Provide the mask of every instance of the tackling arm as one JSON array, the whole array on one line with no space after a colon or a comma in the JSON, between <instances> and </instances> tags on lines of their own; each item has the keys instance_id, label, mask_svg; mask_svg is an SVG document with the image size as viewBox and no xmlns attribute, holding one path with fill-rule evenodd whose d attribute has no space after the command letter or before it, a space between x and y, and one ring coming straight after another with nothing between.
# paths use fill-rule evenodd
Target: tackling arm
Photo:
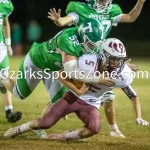
<instances>
[{"instance_id":1,"label":"tackling arm","mask_svg":"<svg viewBox=\"0 0 150 150\"><path fill-rule=\"evenodd\" d=\"M58 78L61 83L67 87L78 95L81 95L87 92L89 88L85 83L83 85L79 90L71 81L68 77L66 78L65 79L66 75L65 77L65 72L61 72L64 70L62 70L58 72Z\"/></svg>"},{"instance_id":2,"label":"tackling arm","mask_svg":"<svg viewBox=\"0 0 150 150\"><path fill-rule=\"evenodd\" d=\"M85 83L100 83L102 85L106 86L110 86L110 87L115 85L115 82L108 78L104 78L103 80L103 77L99 75L100 76L97 76L93 73L88 72L90 71L82 71L78 66L77 61L77 57L69 55L63 51L62 52L59 48L59 52L62 56L62 58L64 69L68 77L72 79L78 80Z\"/></svg>"},{"instance_id":3,"label":"tackling arm","mask_svg":"<svg viewBox=\"0 0 150 150\"><path fill-rule=\"evenodd\" d=\"M138 0L135 6L128 14L124 14L121 16L121 20L118 22L128 22L126 23L134 22L140 14L144 3L146 1L144 0Z\"/></svg>"}]
</instances>

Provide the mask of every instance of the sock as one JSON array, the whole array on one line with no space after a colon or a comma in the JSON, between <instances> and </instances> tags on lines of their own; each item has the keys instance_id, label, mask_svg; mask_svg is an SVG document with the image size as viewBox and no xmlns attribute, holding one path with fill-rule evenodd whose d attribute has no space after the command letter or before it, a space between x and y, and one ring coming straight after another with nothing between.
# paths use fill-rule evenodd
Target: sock
<instances>
[{"instance_id":1,"label":"sock","mask_svg":"<svg viewBox=\"0 0 150 150\"><path fill-rule=\"evenodd\" d=\"M80 139L81 137L79 135L79 128L78 130L67 133L65 133L65 139L68 140Z\"/></svg>"},{"instance_id":2,"label":"sock","mask_svg":"<svg viewBox=\"0 0 150 150\"><path fill-rule=\"evenodd\" d=\"M119 130L117 124L116 123L112 125L109 125L110 130Z\"/></svg>"},{"instance_id":3,"label":"sock","mask_svg":"<svg viewBox=\"0 0 150 150\"><path fill-rule=\"evenodd\" d=\"M5 111L10 110L14 109L13 108L13 106L11 105L7 105L9 106L5 106Z\"/></svg>"},{"instance_id":4,"label":"sock","mask_svg":"<svg viewBox=\"0 0 150 150\"><path fill-rule=\"evenodd\" d=\"M20 133L23 133L32 129L30 126L30 122L20 125L19 130Z\"/></svg>"}]
</instances>

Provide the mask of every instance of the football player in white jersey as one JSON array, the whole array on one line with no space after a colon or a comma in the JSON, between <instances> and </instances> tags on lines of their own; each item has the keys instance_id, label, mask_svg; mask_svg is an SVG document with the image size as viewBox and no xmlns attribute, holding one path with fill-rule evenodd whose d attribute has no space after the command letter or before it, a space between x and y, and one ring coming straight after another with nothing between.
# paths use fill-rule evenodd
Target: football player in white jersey
<instances>
[{"instance_id":1,"label":"football player in white jersey","mask_svg":"<svg viewBox=\"0 0 150 150\"><path fill-rule=\"evenodd\" d=\"M72 25L76 25L79 26L84 19L89 17L96 18L100 21L102 22L104 29L104 37L106 38L108 34L109 34L112 27L113 26L117 26L118 23L131 23L135 21L138 17L140 14L144 4L146 0L138 0L135 6L130 12L126 14L122 12L121 8L117 5L112 3L112 0L85 0L87 1L87 5L83 3L72 1L69 3L66 10L67 16L61 17L61 9L58 10L58 13L55 9L55 8L51 9L48 13L48 18L52 20L58 26ZM118 127L116 123L115 114L115 110L113 100L115 99L115 95L112 90L111 92L106 92L104 97L103 100L104 100L103 104L106 117L109 124L110 131L111 130L118 130ZM128 87L122 89L124 92L129 98L133 103L139 102L139 98L134 89L133 89L130 84ZM137 119L136 120L136 124L144 125L140 119L138 118L141 118L140 113L140 112L136 114ZM128 64L133 70L139 68L134 65L132 66ZM111 131L109 135L114 136ZM94 10L90 9L93 8Z\"/></svg>"},{"instance_id":2,"label":"football player in white jersey","mask_svg":"<svg viewBox=\"0 0 150 150\"><path fill-rule=\"evenodd\" d=\"M87 65L79 69L79 71L83 70L86 75L88 70L92 74L97 73L94 71L98 71L102 74L104 70L113 71L115 72L115 76L112 76L112 79L116 84L112 87L103 86L98 83L93 83L88 87L84 85L78 90L75 85L71 82L67 80L63 80L59 77L63 84L65 84L71 90L65 94L60 100L55 103L45 116L43 117L29 122L16 127L12 128L5 132L4 137L14 137L23 133L30 130L41 129L46 129L50 128L55 125L58 120L64 116L70 113L75 112L78 117L84 122L85 126L75 131L69 132L70 133L51 134L46 137L46 139L53 140L71 140L75 139L86 138L98 133L100 129L101 124L100 119L98 107L99 108L101 104L101 99L103 98L103 94L107 91L111 91L114 88L123 88L131 84L133 78L129 76L132 71L129 67L124 64L124 58L126 57L126 53L125 48L121 41L114 39L109 39L101 45L103 48L107 44L107 49L102 48L99 58L97 55L88 55L80 57L78 62L79 66Z\"/></svg>"}]
</instances>

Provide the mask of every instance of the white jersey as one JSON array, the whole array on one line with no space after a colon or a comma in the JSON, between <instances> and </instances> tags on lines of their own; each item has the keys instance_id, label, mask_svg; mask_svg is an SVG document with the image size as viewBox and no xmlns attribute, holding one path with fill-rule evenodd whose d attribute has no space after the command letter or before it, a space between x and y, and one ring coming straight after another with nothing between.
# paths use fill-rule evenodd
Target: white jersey
<instances>
[{"instance_id":1,"label":"white jersey","mask_svg":"<svg viewBox=\"0 0 150 150\"><path fill-rule=\"evenodd\" d=\"M87 103L96 107L99 108L101 104L101 99L103 98L103 94L106 92L110 91L114 88L123 88L130 85L132 83L133 79L131 75L132 70L126 65L125 65L123 69L114 76L110 77L115 83L115 86L111 87L103 86L98 83L91 84L91 85L87 93L79 96L77 95L75 95L79 97L79 98ZM79 69L85 71L89 71L89 73L95 73L97 71L98 63L100 59L97 55L90 55L86 54L82 56L81 56L78 61L78 65Z\"/></svg>"}]
</instances>

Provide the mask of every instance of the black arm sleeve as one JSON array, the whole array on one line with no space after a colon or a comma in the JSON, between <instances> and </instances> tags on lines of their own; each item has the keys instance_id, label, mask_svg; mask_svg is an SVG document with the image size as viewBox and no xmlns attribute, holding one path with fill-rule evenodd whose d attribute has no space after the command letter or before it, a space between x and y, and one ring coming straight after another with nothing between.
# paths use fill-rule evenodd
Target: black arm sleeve
<instances>
[{"instance_id":1,"label":"black arm sleeve","mask_svg":"<svg viewBox=\"0 0 150 150\"><path fill-rule=\"evenodd\" d=\"M135 98L137 95L133 88L132 89L131 85L128 86L124 88L122 88L123 92L131 99L131 98Z\"/></svg>"}]
</instances>

